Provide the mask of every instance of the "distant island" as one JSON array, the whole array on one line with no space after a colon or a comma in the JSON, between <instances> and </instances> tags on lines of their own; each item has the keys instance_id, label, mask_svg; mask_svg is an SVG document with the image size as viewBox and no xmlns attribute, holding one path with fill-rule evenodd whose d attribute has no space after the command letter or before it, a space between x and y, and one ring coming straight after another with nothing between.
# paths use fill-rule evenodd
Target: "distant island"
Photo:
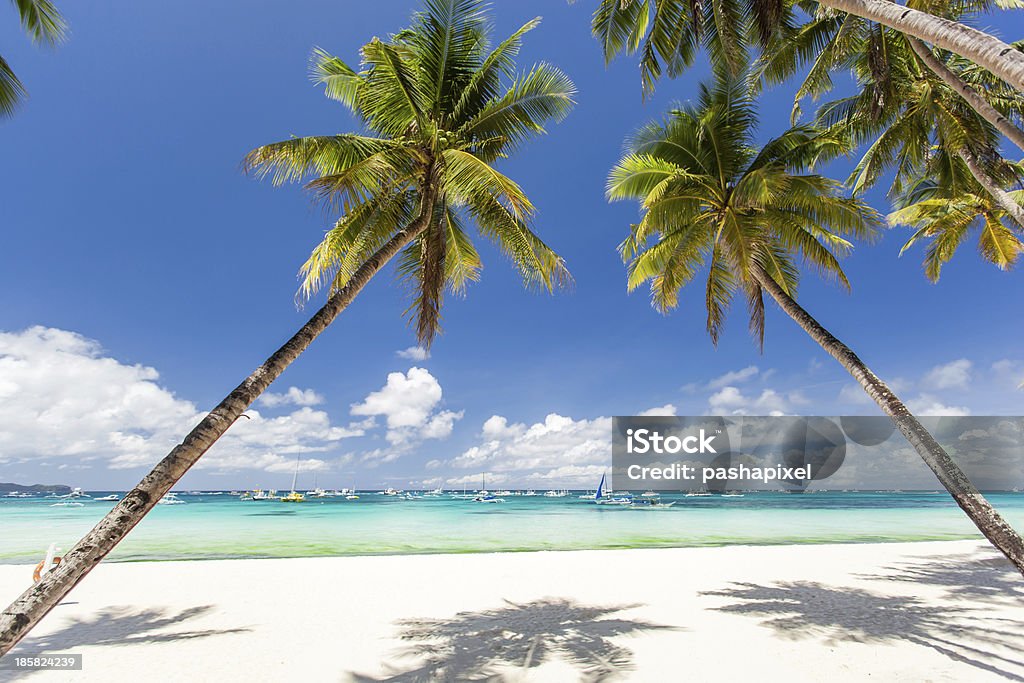
<instances>
[{"instance_id":1,"label":"distant island","mask_svg":"<svg viewBox=\"0 0 1024 683\"><path fill-rule=\"evenodd\" d=\"M0 482L0 494L13 492L18 493L53 493L61 495L65 495L71 493L71 487L64 485L46 485L40 484L28 485L24 485L13 483L4 483Z\"/></svg>"}]
</instances>

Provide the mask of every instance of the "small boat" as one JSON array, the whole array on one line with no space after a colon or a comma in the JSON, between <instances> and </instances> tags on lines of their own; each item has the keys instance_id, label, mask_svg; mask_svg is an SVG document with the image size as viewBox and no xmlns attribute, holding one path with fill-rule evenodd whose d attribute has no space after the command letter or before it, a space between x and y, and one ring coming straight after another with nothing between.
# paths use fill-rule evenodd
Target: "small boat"
<instances>
[{"instance_id":1,"label":"small boat","mask_svg":"<svg viewBox=\"0 0 1024 683\"><path fill-rule=\"evenodd\" d=\"M632 505L633 499L631 495L627 494L619 496L615 496L611 497L604 494L604 488L607 476L603 474L594 496L594 503L600 505L618 505L625 506Z\"/></svg>"},{"instance_id":2,"label":"small boat","mask_svg":"<svg viewBox=\"0 0 1024 683\"><path fill-rule=\"evenodd\" d=\"M360 496L355 494L356 493L352 493L345 496L346 500L357 500L361 497Z\"/></svg>"},{"instance_id":3,"label":"small boat","mask_svg":"<svg viewBox=\"0 0 1024 683\"><path fill-rule=\"evenodd\" d=\"M687 492L684 497L709 497L714 495L708 491L705 485L702 485L699 490Z\"/></svg>"},{"instance_id":4,"label":"small boat","mask_svg":"<svg viewBox=\"0 0 1024 683\"><path fill-rule=\"evenodd\" d=\"M629 506L630 509L667 509L672 507L676 503L674 501L667 503L662 502L660 498L656 495L655 497L641 497L641 499L632 501Z\"/></svg>"},{"instance_id":5,"label":"small boat","mask_svg":"<svg viewBox=\"0 0 1024 683\"><path fill-rule=\"evenodd\" d=\"M65 501L56 503L50 505L50 507L84 507L83 503L72 501Z\"/></svg>"},{"instance_id":6,"label":"small boat","mask_svg":"<svg viewBox=\"0 0 1024 683\"><path fill-rule=\"evenodd\" d=\"M736 497L744 497L744 493L734 492L727 492L722 494L721 493L721 497L727 497L731 498Z\"/></svg>"},{"instance_id":7,"label":"small boat","mask_svg":"<svg viewBox=\"0 0 1024 683\"><path fill-rule=\"evenodd\" d=\"M392 496L396 496L403 495L404 491L397 490L388 486L380 495Z\"/></svg>"},{"instance_id":8,"label":"small boat","mask_svg":"<svg viewBox=\"0 0 1024 683\"><path fill-rule=\"evenodd\" d=\"M536 496L538 495L535 490L530 489L526 491L521 495L531 497Z\"/></svg>"},{"instance_id":9,"label":"small boat","mask_svg":"<svg viewBox=\"0 0 1024 683\"><path fill-rule=\"evenodd\" d=\"M162 505L175 505L186 504L186 501L182 500L174 493L167 493L159 500L157 504Z\"/></svg>"},{"instance_id":10,"label":"small boat","mask_svg":"<svg viewBox=\"0 0 1024 683\"><path fill-rule=\"evenodd\" d=\"M115 493L110 495L101 497L94 499L97 501L110 502L119 500L119 498Z\"/></svg>"},{"instance_id":11,"label":"small boat","mask_svg":"<svg viewBox=\"0 0 1024 683\"><path fill-rule=\"evenodd\" d=\"M292 485L290 493L280 498L281 502L297 503L301 502L305 502L306 498L296 490L297 478L300 460L300 456L297 455Z\"/></svg>"},{"instance_id":12,"label":"small boat","mask_svg":"<svg viewBox=\"0 0 1024 683\"><path fill-rule=\"evenodd\" d=\"M503 503L506 501L504 499L496 496L487 492L483 492L482 495L478 495L473 498L473 501L479 503Z\"/></svg>"},{"instance_id":13,"label":"small boat","mask_svg":"<svg viewBox=\"0 0 1024 683\"><path fill-rule=\"evenodd\" d=\"M655 498L659 497L659 494L652 490L648 490L641 494L641 497L646 498Z\"/></svg>"},{"instance_id":14,"label":"small boat","mask_svg":"<svg viewBox=\"0 0 1024 683\"><path fill-rule=\"evenodd\" d=\"M568 490L549 490L542 495L545 497L564 497L568 496Z\"/></svg>"},{"instance_id":15,"label":"small boat","mask_svg":"<svg viewBox=\"0 0 1024 683\"><path fill-rule=\"evenodd\" d=\"M72 489L71 493L58 497L65 499L90 498L92 497L86 494L85 494L81 488L76 487Z\"/></svg>"}]
</instances>

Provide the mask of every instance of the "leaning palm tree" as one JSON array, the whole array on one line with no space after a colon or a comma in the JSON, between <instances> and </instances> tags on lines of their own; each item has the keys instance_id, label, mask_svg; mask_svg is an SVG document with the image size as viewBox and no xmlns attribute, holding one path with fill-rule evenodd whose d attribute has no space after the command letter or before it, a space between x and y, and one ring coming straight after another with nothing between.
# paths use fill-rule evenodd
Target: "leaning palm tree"
<instances>
[{"instance_id":1,"label":"leaning palm tree","mask_svg":"<svg viewBox=\"0 0 1024 683\"><path fill-rule=\"evenodd\" d=\"M912 51L924 67L967 102L971 107L1017 146L1024 150L1024 132L1019 128L1024 106L1022 95L983 69L949 53L936 54L921 41L861 17L824 8L814 0L796 0L794 14L806 17L804 22L789 22L772 35L756 66L757 80L776 85L802 71L803 79L794 99L793 119L800 115L800 101L808 97L817 99L833 88L832 73L863 70L862 64L865 60L873 75L872 94L877 101L889 94L885 87L904 74L895 73L893 61L908 62L905 52ZM911 6L954 19L974 16L1006 4L989 0L913 0ZM979 86L978 77L988 80Z\"/></svg>"},{"instance_id":2,"label":"leaning palm tree","mask_svg":"<svg viewBox=\"0 0 1024 683\"><path fill-rule=\"evenodd\" d=\"M33 42L54 45L62 41L66 31L66 24L58 9L48 0L12 0L18 11L22 26ZM10 117L27 95L25 87L15 74L6 60L0 55L0 118Z\"/></svg>"},{"instance_id":3,"label":"leaning palm tree","mask_svg":"<svg viewBox=\"0 0 1024 683\"><path fill-rule=\"evenodd\" d=\"M827 17L818 20L824 29L817 37L802 30L788 50L766 56L760 65L761 76L771 81L786 77L787 62L803 61L814 43L824 42L795 96L794 115L799 113L799 100L808 96L816 98L832 89L831 71L849 70L857 85L855 93L827 104L818 112L818 122L850 137L853 145L867 147L850 180L856 194L876 183L890 168L895 170L891 191L899 195L908 179L932 174L936 167L951 163L967 169L977 185L1001 205L1003 212L1020 225L1024 225L1024 210L1005 189L1019 180L1015 167L999 156L997 129L939 75L927 67L907 37L880 25L846 16L836 25ZM1024 100L1012 104L1007 112L1019 116Z\"/></svg>"},{"instance_id":4,"label":"leaning palm tree","mask_svg":"<svg viewBox=\"0 0 1024 683\"><path fill-rule=\"evenodd\" d=\"M534 19L491 50L487 43L487 19L480 0L428 0L409 30L365 44L359 71L320 51L314 54L314 75L331 97L343 103L363 121L366 130L361 134L303 138L263 146L249 154L245 165L280 182L311 176L310 189L339 208L342 216L303 268L306 293L326 283L332 290L327 302L300 330L210 412L119 504L64 556L63 562L13 603L0 615L0 655L7 651L56 604L136 525L267 387L317 337L391 259L400 255L399 271L414 284L413 309L420 339L429 343L437 327L444 284L458 291L476 277L480 262L466 232L470 222L509 254L527 282L549 289L568 276L562 260L529 229L533 206L518 186L491 165L543 131L545 121L562 119L572 107L573 84L561 71L543 63L520 75L513 66L523 35L538 23Z\"/></svg>"},{"instance_id":5,"label":"leaning palm tree","mask_svg":"<svg viewBox=\"0 0 1024 683\"><path fill-rule=\"evenodd\" d=\"M763 341L765 293L848 371L896 425L983 534L1024 573L1024 543L894 393L849 349L796 302L800 261L848 286L837 257L852 248L846 237L869 237L879 217L858 199L839 196L840 184L810 171L814 163L843 150L843 139L798 125L758 149L754 143L756 117L744 87L722 81L713 88L701 87L699 104L672 112L666 123L647 125L630 141L628 153L609 174L608 198L640 200L644 214L620 248L628 264L628 287L632 290L649 281L654 306L664 312L677 307L679 291L707 267L705 290L708 332L717 343L729 304L738 292L746 297L752 332Z\"/></svg>"},{"instance_id":6,"label":"leaning palm tree","mask_svg":"<svg viewBox=\"0 0 1024 683\"><path fill-rule=\"evenodd\" d=\"M775 32L787 26L793 17L793 0L601 0L593 18L593 32L603 44L607 60L622 52L640 52L645 85L648 89L663 70L673 77L691 63L697 49L702 45L708 48L713 63L726 66L733 75L742 67L747 48L767 46ZM885 0L819 0L822 7L867 19L968 59L985 68L1019 91L1024 91L1024 55L997 38L946 16L944 12L933 13L935 3L911 3L904 5ZM1008 0L1005 6L1016 7L1016 0Z\"/></svg>"}]
</instances>

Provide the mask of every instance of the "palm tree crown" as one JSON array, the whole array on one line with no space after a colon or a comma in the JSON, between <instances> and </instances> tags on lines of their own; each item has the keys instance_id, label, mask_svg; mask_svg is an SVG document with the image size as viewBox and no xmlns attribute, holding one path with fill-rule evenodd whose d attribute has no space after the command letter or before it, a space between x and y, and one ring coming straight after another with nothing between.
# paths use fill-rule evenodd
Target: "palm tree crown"
<instances>
[{"instance_id":1,"label":"palm tree crown","mask_svg":"<svg viewBox=\"0 0 1024 683\"><path fill-rule=\"evenodd\" d=\"M698 104L673 111L664 123L645 126L630 140L628 153L609 174L608 198L640 200L644 214L619 249L629 263L628 286L631 290L649 280L654 306L663 311L676 307L680 288L695 278L703 266L708 265L706 288L707 330L716 343L729 305L738 290L744 291L749 309L751 330L763 344L764 308L761 278L768 276L792 297L800 279L796 258L849 286L837 257L852 248L845 236L870 237L879 218L860 200L839 196L840 183L808 171L817 160L839 153L843 147L838 139L806 126L795 126L759 149L753 144L756 121L752 103L739 79L724 79L713 87L701 86Z\"/></svg>"},{"instance_id":2,"label":"palm tree crown","mask_svg":"<svg viewBox=\"0 0 1024 683\"><path fill-rule=\"evenodd\" d=\"M466 231L471 222L510 257L527 282L550 290L569 278L562 259L530 230L534 207L519 186L492 165L544 130L544 122L565 118L573 104L574 87L566 74L543 62L524 73L516 72L514 61L524 35L540 22L535 18L492 49L488 43L487 18L480 0L428 0L423 11L414 15L413 27L363 45L359 71L321 50L314 51L311 74L329 96L345 105L366 126L363 133L296 138L259 147L247 155L244 167L279 183L304 180L314 195L340 210L342 215L302 267L300 295L306 299L327 285L332 293L340 290L363 261L403 229L420 231L399 256L398 273L414 292L409 312L415 320L418 339L428 346L439 329L444 287L457 294L478 277L482 262Z\"/></svg>"},{"instance_id":3,"label":"palm tree crown","mask_svg":"<svg viewBox=\"0 0 1024 683\"><path fill-rule=\"evenodd\" d=\"M12 0L18 12L23 29L35 43L54 45L62 41L66 32L66 23L54 4L48 0ZM8 117L12 115L20 102L26 97L26 91L23 84L14 73L7 61L0 55L0 118Z\"/></svg>"}]
</instances>

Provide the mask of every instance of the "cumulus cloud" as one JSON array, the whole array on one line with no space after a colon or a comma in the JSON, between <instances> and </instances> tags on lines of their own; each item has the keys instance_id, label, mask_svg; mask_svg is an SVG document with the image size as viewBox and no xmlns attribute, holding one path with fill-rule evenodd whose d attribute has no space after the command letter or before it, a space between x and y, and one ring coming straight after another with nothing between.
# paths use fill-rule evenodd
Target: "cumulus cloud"
<instances>
[{"instance_id":1,"label":"cumulus cloud","mask_svg":"<svg viewBox=\"0 0 1024 683\"><path fill-rule=\"evenodd\" d=\"M388 430L385 438L393 445L406 446L423 439L440 439L450 435L455 422L463 417L463 411L436 410L442 401L443 393L440 383L428 370L413 366L406 373L398 372L389 373L384 387L369 394L363 402L351 405L351 413L357 416L384 417Z\"/></svg>"},{"instance_id":2,"label":"cumulus cloud","mask_svg":"<svg viewBox=\"0 0 1024 683\"><path fill-rule=\"evenodd\" d=\"M708 413L712 415L785 415L789 408L789 403L793 402L794 396L787 397L772 389L765 389L758 396L746 395L735 386L726 386L708 398L709 409Z\"/></svg>"},{"instance_id":3,"label":"cumulus cloud","mask_svg":"<svg viewBox=\"0 0 1024 683\"><path fill-rule=\"evenodd\" d=\"M430 358L430 354L428 350L419 346L414 346L403 350L397 351L396 355L401 358L418 362L421 362Z\"/></svg>"},{"instance_id":4,"label":"cumulus cloud","mask_svg":"<svg viewBox=\"0 0 1024 683\"><path fill-rule=\"evenodd\" d=\"M287 405L304 406L312 406L322 404L325 400L323 396L311 389L301 389L293 386L283 393L266 392L260 397L259 402L263 405L269 408L273 408Z\"/></svg>"},{"instance_id":5,"label":"cumulus cloud","mask_svg":"<svg viewBox=\"0 0 1024 683\"><path fill-rule=\"evenodd\" d=\"M907 404L913 414L920 417L929 416L964 416L972 414L968 407L960 406L955 406L947 405L934 396L927 394L921 394L921 395L907 402Z\"/></svg>"},{"instance_id":6,"label":"cumulus cloud","mask_svg":"<svg viewBox=\"0 0 1024 683\"><path fill-rule=\"evenodd\" d=\"M933 368L923 377L923 384L929 388L937 390L950 389L966 389L971 379L972 362L966 359L959 359Z\"/></svg>"},{"instance_id":7,"label":"cumulus cloud","mask_svg":"<svg viewBox=\"0 0 1024 683\"><path fill-rule=\"evenodd\" d=\"M0 461L50 462L56 466L128 468L152 465L163 456L205 415L191 402L181 398L159 384L159 372L150 366L126 364L106 355L98 342L69 331L35 326L24 331L0 333ZM326 413L305 406L290 414L268 419L255 410L247 412L209 452L196 467L221 470L260 469L271 471L292 467L296 453L327 453L339 440L360 434L363 430L333 427ZM326 466L326 460L309 460L303 467L313 469Z\"/></svg>"},{"instance_id":8,"label":"cumulus cloud","mask_svg":"<svg viewBox=\"0 0 1024 683\"><path fill-rule=\"evenodd\" d=\"M666 405L648 409L637 414L640 416L654 417L659 416L676 416L678 413L678 408L673 404L666 404Z\"/></svg>"},{"instance_id":9,"label":"cumulus cloud","mask_svg":"<svg viewBox=\"0 0 1024 683\"><path fill-rule=\"evenodd\" d=\"M611 417L578 420L551 412L543 421L532 424L510 423L505 416L494 415L484 422L480 433L481 441L444 464L457 469L472 469L475 473L486 472L489 480L493 477L494 482L515 481L525 485L583 485L590 486L611 461ZM480 474L469 474L451 481L455 483L470 482L478 478Z\"/></svg>"}]
</instances>

